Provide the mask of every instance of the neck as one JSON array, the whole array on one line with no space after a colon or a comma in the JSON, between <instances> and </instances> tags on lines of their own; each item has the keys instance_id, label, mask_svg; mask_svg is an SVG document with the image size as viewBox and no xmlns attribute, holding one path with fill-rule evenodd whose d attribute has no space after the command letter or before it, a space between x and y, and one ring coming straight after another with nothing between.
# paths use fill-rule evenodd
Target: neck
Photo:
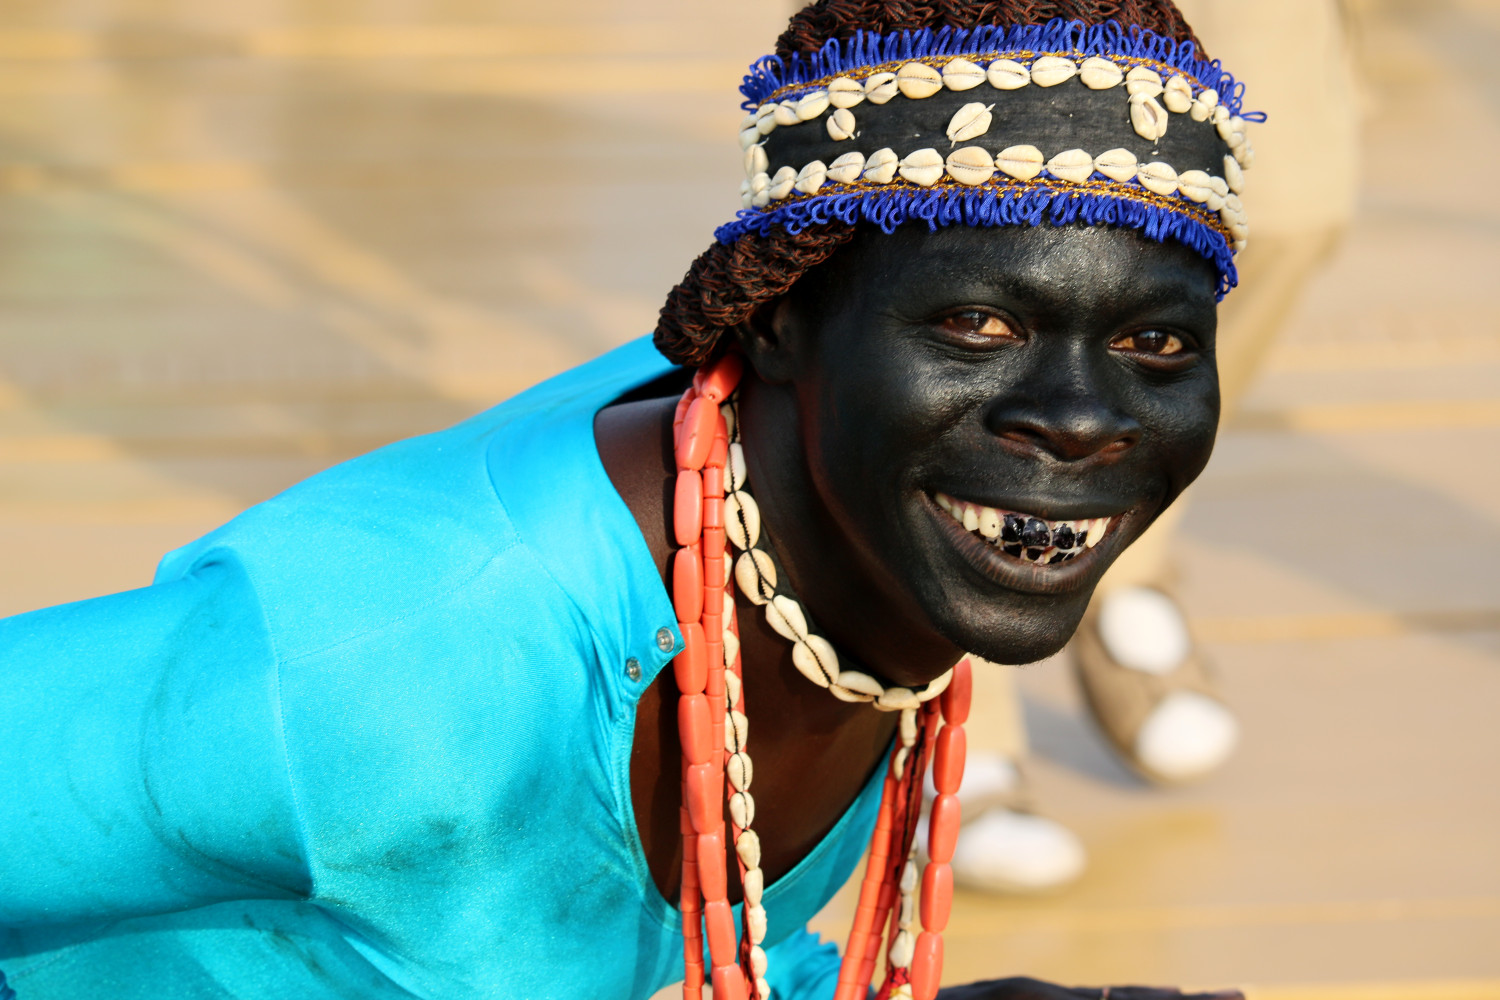
<instances>
[{"instance_id":1,"label":"neck","mask_svg":"<svg viewBox=\"0 0 1500 1000\"><path fill-rule=\"evenodd\" d=\"M877 555L859 546L846 532L847 522L828 506L818 488L793 387L768 385L747 374L741 385L740 417L751 491L763 515L763 529L793 588L822 633L839 651L887 682L918 689L951 668L964 652L936 633L902 581L893 579ZM742 634L748 622L742 610L740 620ZM785 644L773 631L771 637Z\"/></svg>"}]
</instances>

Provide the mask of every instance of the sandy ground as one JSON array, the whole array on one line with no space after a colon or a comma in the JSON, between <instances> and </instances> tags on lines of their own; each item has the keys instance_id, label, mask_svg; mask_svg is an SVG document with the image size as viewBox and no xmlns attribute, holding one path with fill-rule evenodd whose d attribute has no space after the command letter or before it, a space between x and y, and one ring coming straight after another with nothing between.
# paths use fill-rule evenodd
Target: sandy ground
<instances>
[{"instance_id":1,"label":"sandy ground","mask_svg":"<svg viewBox=\"0 0 1500 1000\"><path fill-rule=\"evenodd\" d=\"M158 556L320 468L384 442L443 426L649 328L661 296L737 203L734 83L777 30L782 3L577 0L571 4L298 0L192 5L164 0L11 0L0 26L0 614L146 584ZM1487 175L1500 158L1500 3L1473 0L1370 0L1355 5L1368 108L1360 218L1329 268L1314 281L1197 490L1180 548L1186 601L1247 730L1244 749L1225 771L1200 787L1166 793L1141 786L1111 761L1085 722L1060 665L1029 667L1023 680L1042 806L1080 832L1093 856L1088 876L1064 895L1023 901L962 895L947 939L949 980L1023 973L1072 982L1247 984L1264 1000L1450 1000L1500 997L1500 594L1500 362L1500 325L1493 303L1500 258L1500 202ZM845 902L835 901L820 925L842 936Z\"/></svg>"}]
</instances>

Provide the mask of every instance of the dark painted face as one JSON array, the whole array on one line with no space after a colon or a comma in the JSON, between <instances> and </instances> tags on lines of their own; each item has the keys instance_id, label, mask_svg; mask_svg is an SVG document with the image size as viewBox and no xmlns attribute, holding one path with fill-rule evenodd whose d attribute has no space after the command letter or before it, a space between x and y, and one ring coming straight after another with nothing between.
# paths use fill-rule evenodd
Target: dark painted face
<instances>
[{"instance_id":1,"label":"dark painted face","mask_svg":"<svg viewBox=\"0 0 1500 1000\"><path fill-rule=\"evenodd\" d=\"M873 613L920 622L958 648L1001 662L1028 663L1058 650L1071 636L1103 571L1204 468L1215 438L1219 403L1214 351L1216 275L1199 255L1177 244L1158 244L1129 230L1035 227L926 229L912 224L889 236L865 231L821 269L805 277L775 311L772 338L750 352L771 394L781 396L789 440L777 449L802 453L785 464L787 487L807 493L805 517L830 529L813 541L822 564L864 576L868 594L847 607L885 603ZM986 536L1009 512L1013 531L1033 518L1046 520L1048 549L1020 547ZM1093 548L1055 530L1071 521L1075 533L1093 527ZM989 524L965 528L963 505ZM1033 523L1029 543L1042 540Z\"/></svg>"}]
</instances>

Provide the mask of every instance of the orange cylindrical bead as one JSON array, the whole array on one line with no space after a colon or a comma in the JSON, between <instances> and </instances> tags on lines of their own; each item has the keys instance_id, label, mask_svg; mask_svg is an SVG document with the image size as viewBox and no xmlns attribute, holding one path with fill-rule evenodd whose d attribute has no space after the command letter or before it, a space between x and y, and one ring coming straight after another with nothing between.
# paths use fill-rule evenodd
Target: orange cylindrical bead
<instances>
[{"instance_id":1,"label":"orange cylindrical bead","mask_svg":"<svg viewBox=\"0 0 1500 1000\"><path fill-rule=\"evenodd\" d=\"M703 554L707 557L723 557L726 549L726 535L722 526L715 528L704 528L702 547ZM717 581L709 581L722 583L722 577Z\"/></svg>"},{"instance_id":2,"label":"orange cylindrical bead","mask_svg":"<svg viewBox=\"0 0 1500 1000\"><path fill-rule=\"evenodd\" d=\"M679 622L685 624L699 621L703 612L703 572L700 554L695 546L679 548L674 557L672 575L674 608Z\"/></svg>"},{"instance_id":3,"label":"orange cylindrical bead","mask_svg":"<svg viewBox=\"0 0 1500 1000\"><path fill-rule=\"evenodd\" d=\"M696 391L688 391L680 398L675 408L673 424L674 434L673 439L675 443L680 437L680 429L688 409L696 395Z\"/></svg>"},{"instance_id":4,"label":"orange cylindrical bead","mask_svg":"<svg viewBox=\"0 0 1500 1000\"><path fill-rule=\"evenodd\" d=\"M680 693L686 695L703 693L707 682L708 666L707 652L704 634L700 622L679 622L683 640L683 651L673 659L674 675Z\"/></svg>"},{"instance_id":5,"label":"orange cylindrical bead","mask_svg":"<svg viewBox=\"0 0 1500 1000\"><path fill-rule=\"evenodd\" d=\"M743 971L736 964L716 965L712 972L713 1000L748 1000L749 992Z\"/></svg>"},{"instance_id":6,"label":"orange cylindrical bead","mask_svg":"<svg viewBox=\"0 0 1500 1000\"><path fill-rule=\"evenodd\" d=\"M676 461L679 469L701 470L707 460L717 430L722 421L717 404L699 396L689 406L679 432L676 448Z\"/></svg>"},{"instance_id":7,"label":"orange cylindrical bead","mask_svg":"<svg viewBox=\"0 0 1500 1000\"><path fill-rule=\"evenodd\" d=\"M682 695L678 701L678 715L679 737L685 757L691 765L702 765L709 761L713 751L712 734L713 718L706 694Z\"/></svg>"},{"instance_id":8,"label":"orange cylindrical bead","mask_svg":"<svg viewBox=\"0 0 1500 1000\"><path fill-rule=\"evenodd\" d=\"M707 370L700 384L700 391L702 395L716 403L721 403L728 399L741 378L744 368L743 358L734 352L722 356Z\"/></svg>"},{"instance_id":9,"label":"orange cylindrical bead","mask_svg":"<svg viewBox=\"0 0 1500 1000\"><path fill-rule=\"evenodd\" d=\"M714 498L722 498L725 492L724 483L724 467L711 464L706 464L701 474L702 488L702 494L705 499Z\"/></svg>"},{"instance_id":10,"label":"orange cylindrical bead","mask_svg":"<svg viewBox=\"0 0 1500 1000\"><path fill-rule=\"evenodd\" d=\"M953 894L953 872L950 864L933 862L926 865L923 872L919 908L920 919L924 930L940 934L946 927L951 909Z\"/></svg>"},{"instance_id":11,"label":"orange cylindrical bead","mask_svg":"<svg viewBox=\"0 0 1500 1000\"><path fill-rule=\"evenodd\" d=\"M723 833L717 830L712 832L699 834L697 847L698 853L697 863L699 884L704 899L709 902L727 899L727 868Z\"/></svg>"},{"instance_id":12,"label":"orange cylindrical bead","mask_svg":"<svg viewBox=\"0 0 1500 1000\"><path fill-rule=\"evenodd\" d=\"M972 676L969 658L965 657L955 666L952 679L947 689L940 695L939 699L944 720L950 725L962 725L968 718L972 693Z\"/></svg>"},{"instance_id":13,"label":"orange cylindrical bead","mask_svg":"<svg viewBox=\"0 0 1500 1000\"><path fill-rule=\"evenodd\" d=\"M937 863L949 863L952 859L960 824L960 807L958 797L952 794L937 795L933 803L929 823L928 851L930 859Z\"/></svg>"},{"instance_id":14,"label":"orange cylindrical bead","mask_svg":"<svg viewBox=\"0 0 1500 1000\"><path fill-rule=\"evenodd\" d=\"M731 906L725 898L704 903L705 925L711 959L714 966L733 965L736 960L736 930Z\"/></svg>"},{"instance_id":15,"label":"orange cylindrical bead","mask_svg":"<svg viewBox=\"0 0 1500 1000\"><path fill-rule=\"evenodd\" d=\"M917 937L911 968L911 978L914 1000L934 1000L937 994L941 978L943 959L943 942L941 936L932 932L924 931Z\"/></svg>"},{"instance_id":16,"label":"orange cylindrical bead","mask_svg":"<svg viewBox=\"0 0 1500 1000\"><path fill-rule=\"evenodd\" d=\"M673 507L673 522L676 541L679 546L688 546L697 542L702 532L704 507L703 478L699 472L685 469L679 472L677 476Z\"/></svg>"},{"instance_id":17,"label":"orange cylindrical bead","mask_svg":"<svg viewBox=\"0 0 1500 1000\"><path fill-rule=\"evenodd\" d=\"M711 497L702 500L702 528L724 528L724 500L719 497Z\"/></svg>"},{"instance_id":18,"label":"orange cylindrical bead","mask_svg":"<svg viewBox=\"0 0 1500 1000\"><path fill-rule=\"evenodd\" d=\"M966 733L961 725L948 724L939 732L934 753L932 777L937 792L941 794L957 794L962 779L966 757Z\"/></svg>"},{"instance_id":19,"label":"orange cylindrical bead","mask_svg":"<svg viewBox=\"0 0 1500 1000\"><path fill-rule=\"evenodd\" d=\"M702 834L718 829L722 822L722 804L720 800L722 768L717 759L689 767L684 780L684 794L694 833Z\"/></svg>"}]
</instances>

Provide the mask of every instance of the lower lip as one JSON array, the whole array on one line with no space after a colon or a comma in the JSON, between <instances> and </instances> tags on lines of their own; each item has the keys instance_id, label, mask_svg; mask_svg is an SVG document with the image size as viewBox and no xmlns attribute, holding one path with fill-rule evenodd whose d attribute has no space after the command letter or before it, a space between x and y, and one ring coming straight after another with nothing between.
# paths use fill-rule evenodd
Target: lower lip
<instances>
[{"instance_id":1,"label":"lower lip","mask_svg":"<svg viewBox=\"0 0 1500 1000\"><path fill-rule=\"evenodd\" d=\"M1103 539L1071 560L1057 565L1042 565L1008 555L999 548L971 533L938 506L930 494L923 492L925 506L952 540L953 546L970 566L987 579L1011 590L1039 594L1058 594L1077 590L1093 583L1132 512L1114 516Z\"/></svg>"}]
</instances>

